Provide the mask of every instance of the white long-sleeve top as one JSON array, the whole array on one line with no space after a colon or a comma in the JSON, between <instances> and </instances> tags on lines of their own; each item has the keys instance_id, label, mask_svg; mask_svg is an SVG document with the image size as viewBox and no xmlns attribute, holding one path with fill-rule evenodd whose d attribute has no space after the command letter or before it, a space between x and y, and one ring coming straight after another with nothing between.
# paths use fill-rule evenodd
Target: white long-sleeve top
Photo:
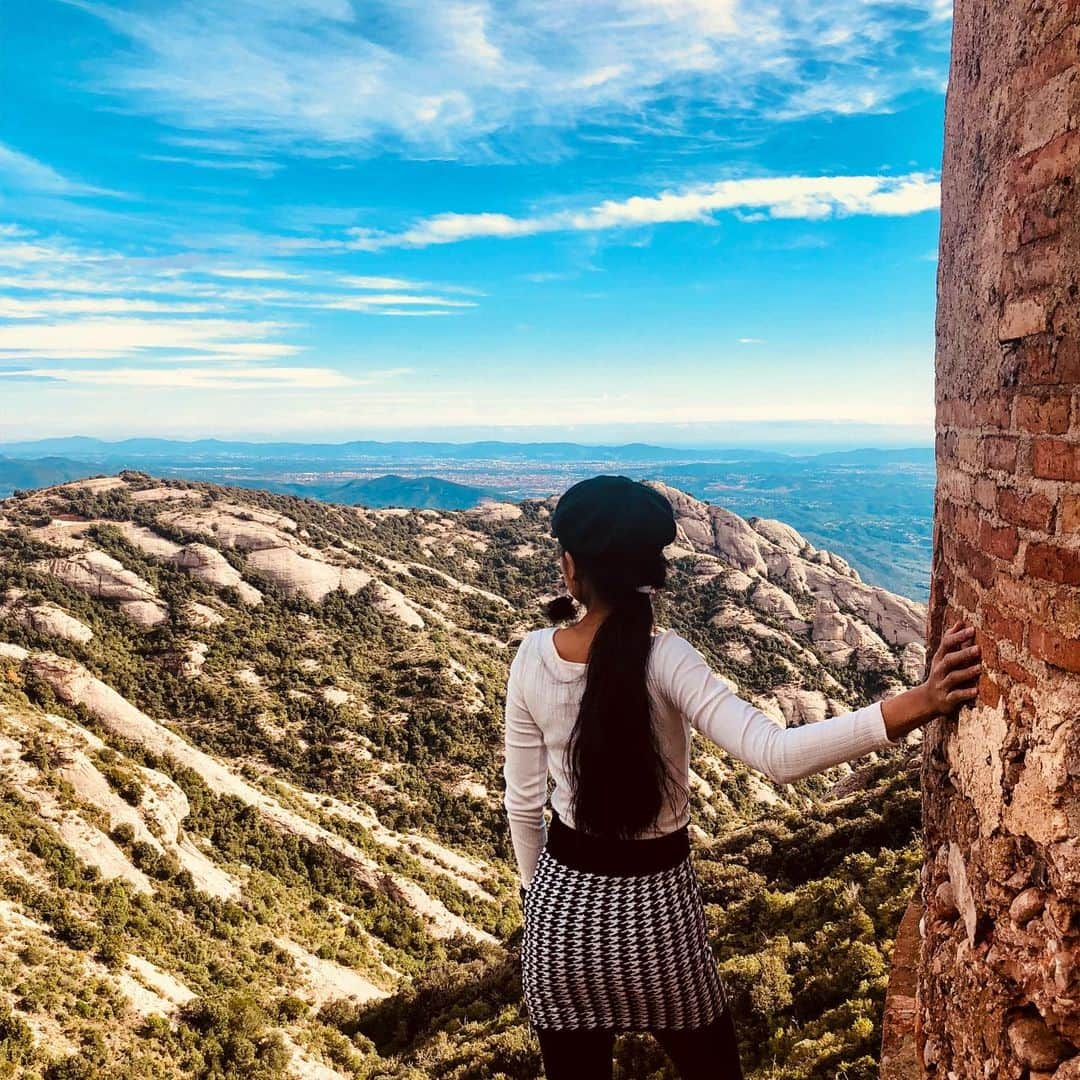
<instances>
[{"instance_id":1,"label":"white long-sleeve top","mask_svg":"<svg viewBox=\"0 0 1080 1080\"><path fill-rule=\"evenodd\" d=\"M677 632L669 629L655 633L647 664L647 676L657 740L679 790L688 791L691 734L695 730L775 782L787 783L900 741L888 738L879 702L817 722L787 729L735 694L727 682L714 673L702 654ZM549 772L554 781L550 804L564 822L574 825L571 809L572 786L564 756L584 689L587 664L566 660L558 653L553 640L556 627L545 627L525 634L511 663L506 689L505 720L504 802L522 885L528 886L547 836L544 817ZM661 836L688 824L690 813L688 797L678 810L666 803L654 826L640 836Z\"/></svg>"}]
</instances>

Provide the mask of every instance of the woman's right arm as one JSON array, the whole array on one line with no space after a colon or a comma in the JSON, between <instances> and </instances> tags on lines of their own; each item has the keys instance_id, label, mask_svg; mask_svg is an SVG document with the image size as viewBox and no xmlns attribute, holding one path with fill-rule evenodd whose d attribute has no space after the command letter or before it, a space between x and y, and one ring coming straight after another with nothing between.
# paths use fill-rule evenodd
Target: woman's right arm
<instances>
[{"instance_id":1,"label":"woman's right arm","mask_svg":"<svg viewBox=\"0 0 1080 1080\"><path fill-rule=\"evenodd\" d=\"M737 696L723 679L716 675L701 653L680 635L671 634L664 681L669 699L690 725L738 759L755 768L775 782L785 784L896 743L916 722L905 728L887 726L882 701L823 720L791 728L783 727L750 703ZM909 719L915 721L915 710L913 706ZM927 714L919 722L931 719Z\"/></svg>"}]
</instances>

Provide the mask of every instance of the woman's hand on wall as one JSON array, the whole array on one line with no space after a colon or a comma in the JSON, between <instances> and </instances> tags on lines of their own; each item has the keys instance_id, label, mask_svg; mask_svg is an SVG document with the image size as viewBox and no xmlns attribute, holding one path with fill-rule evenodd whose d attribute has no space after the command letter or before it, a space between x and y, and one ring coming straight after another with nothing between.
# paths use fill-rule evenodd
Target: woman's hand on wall
<instances>
[{"instance_id":1,"label":"woman's hand on wall","mask_svg":"<svg viewBox=\"0 0 1080 1080\"><path fill-rule=\"evenodd\" d=\"M978 693L977 683L981 673L980 648L974 642L975 629L962 622L956 622L943 636L932 658L927 680L919 686L882 701L881 709L889 739L895 740L940 715L948 715L975 699Z\"/></svg>"},{"instance_id":2,"label":"woman's hand on wall","mask_svg":"<svg viewBox=\"0 0 1080 1080\"><path fill-rule=\"evenodd\" d=\"M929 703L935 714L948 714L974 699L978 693L977 683L981 674L980 647L974 643L975 629L958 621L944 634L931 662L930 672L925 683Z\"/></svg>"}]
</instances>

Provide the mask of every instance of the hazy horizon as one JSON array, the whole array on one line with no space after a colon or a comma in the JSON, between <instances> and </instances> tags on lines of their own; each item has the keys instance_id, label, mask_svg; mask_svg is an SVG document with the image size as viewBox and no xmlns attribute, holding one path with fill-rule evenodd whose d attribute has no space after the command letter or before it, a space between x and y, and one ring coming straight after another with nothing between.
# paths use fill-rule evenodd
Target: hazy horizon
<instances>
[{"instance_id":1,"label":"hazy horizon","mask_svg":"<svg viewBox=\"0 0 1080 1080\"><path fill-rule=\"evenodd\" d=\"M636 443L700 452L730 449L758 449L792 453L829 452L848 449L900 449L933 447L933 429L919 425L870 425L840 422L804 423L779 421L774 423L710 425L633 425L513 426L498 425L367 428L359 431L241 432L169 433L160 429L101 433L87 427L63 432L26 433L8 432L0 440L0 453L5 446L68 439L88 438L108 442L153 438L181 442L215 440L223 442L317 444L335 445L357 441L412 441L464 443L495 441L527 443L569 443L613 447Z\"/></svg>"}]
</instances>

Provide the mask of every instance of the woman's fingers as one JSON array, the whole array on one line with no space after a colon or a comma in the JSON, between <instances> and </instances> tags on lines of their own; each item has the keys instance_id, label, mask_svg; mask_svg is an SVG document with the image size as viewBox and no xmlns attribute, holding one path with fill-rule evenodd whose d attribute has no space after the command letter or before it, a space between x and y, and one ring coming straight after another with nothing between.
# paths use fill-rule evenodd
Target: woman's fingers
<instances>
[{"instance_id":1,"label":"woman's fingers","mask_svg":"<svg viewBox=\"0 0 1080 1080\"><path fill-rule=\"evenodd\" d=\"M981 673L981 664L976 664L966 668L953 670L944 678L943 683L944 687L949 690L965 684L977 679Z\"/></svg>"},{"instance_id":2,"label":"woman's fingers","mask_svg":"<svg viewBox=\"0 0 1080 1080\"><path fill-rule=\"evenodd\" d=\"M975 635L974 627L966 626L962 623L957 623L944 634L940 642L936 655L940 657L952 651L959 646L964 644Z\"/></svg>"},{"instance_id":3,"label":"woman's fingers","mask_svg":"<svg viewBox=\"0 0 1080 1080\"><path fill-rule=\"evenodd\" d=\"M969 647L955 650L945 654L939 661L939 667L944 671L949 671L977 659L981 653L981 648L977 644Z\"/></svg>"},{"instance_id":4,"label":"woman's fingers","mask_svg":"<svg viewBox=\"0 0 1080 1080\"><path fill-rule=\"evenodd\" d=\"M978 686L954 690L947 695L946 700L949 705L959 705L976 698L979 692Z\"/></svg>"}]
</instances>

